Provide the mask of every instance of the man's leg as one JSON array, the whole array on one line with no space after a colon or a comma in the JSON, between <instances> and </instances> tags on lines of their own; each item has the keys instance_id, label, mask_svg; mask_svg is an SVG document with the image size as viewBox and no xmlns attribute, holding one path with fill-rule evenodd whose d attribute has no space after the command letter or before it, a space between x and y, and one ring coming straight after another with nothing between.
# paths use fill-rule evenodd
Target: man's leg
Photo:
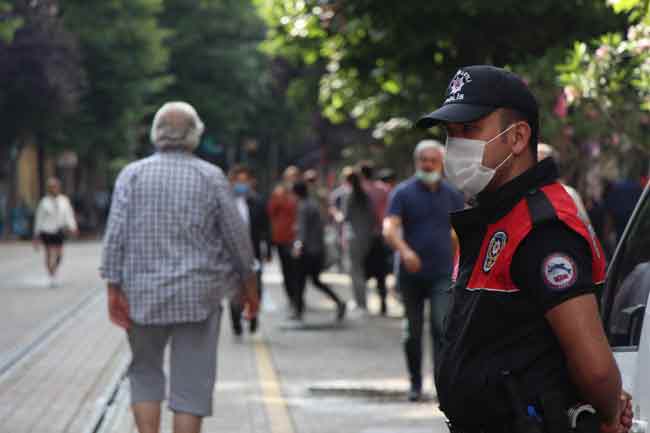
<instances>
[{"instance_id":1,"label":"man's leg","mask_svg":"<svg viewBox=\"0 0 650 433\"><path fill-rule=\"evenodd\" d=\"M56 259L55 254L55 248L51 245L45 245L45 261L47 270L50 277L54 276L55 268L55 263Z\"/></svg>"},{"instance_id":2,"label":"man's leg","mask_svg":"<svg viewBox=\"0 0 650 433\"><path fill-rule=\"evenodd\" d=\"M158 433L160 428L161 408L161 401L143 401L145 402L134 403L132 406L135 422L139 433Z\"/></svg>"},{"instance_id":3,"label":"man's leg","mask_svg":"<svg viewBox=\"0 0 650 433\"><path fill-rule=\"evenodd\" d=\"M132 354L132 359L128 372L131 391L131 400L134 417L139 433L158 433L160 424L160 404L165 396L165 378L162 365L164 349L168 338L168 328L163 326L142 326L135 324L128 330L128 339Z\"/></svg>"},{"instance_id":4,"label":"man's leg","mask_svg":"<svg viewBox=\"0 0 650 433\"><path fill-rule=\"evenodd\" d=\"M365 248L359 243L352 243L350 246L350 275L352 282L354 298L358 308L366 309L366 281L364 267L364 260L367 248Z\"/></svg>"},{"instance_id":5,"label":"man's leg","mask_svg":"<svg viewBox=\"0 0 650 433\"><path fill-rule=\"evenodd\" d=\"M278 255L280 260L281 270L283 277L283 283L290 309L295 309L295 294L294 290L295 282L291 279L296 277L295 276L292 270L293 262L291 255L290 246L283 244L279 244L277 247Z\"/></svg>"},{"instance_id":6,"label":"man's leg","mask_svg":"<svg viewBox=\"0 0 650 433\"><path fill-rule=\"evenodd\" d=\"M233 332L236 336L240 336L242 333L242 314L243 308L239 301L235 299L229 299L230 314Z\"/></svg>"},{"instance_id":7,"label":"man's leg","mask_svg":"<svg viewBox=\"0 0 650 433\"><path fill-rule=\"evenodd\" d=\"M305 303L304 302L304 292L306 287L307 273L307 269L305 269L306 260L305 260L304 256L299 259L299 266L296 267L297 271L297 275L295 279L294 296L295 316L294 314L293 318L300 320L304 312Z\"/></svg>"},{"instance_id":8,"label":"man's leg","mask_svg":"<svg viewBox=\"0 0 650 433\"><path fill-rule=\"evenodd\" d=\"M403 338L404 348L411 386L411 391L408 398L413 401L417 400L421 397L422 381L421 369L422 359L422 337L425 294L422 293L422 288L407 279L402 278L400 281L400 288L402 292L405 312L404 325L404 333Z\"/></svg>"},{"instance_id":9,"label":"man's leg","mask_svg":"<svg viewBox=\"0 0 650 433\"><path fill-rule=\"evenodd\" d=\"M432 364L434 367L434 382L435 380L435 369L436 355L439 354L444 330L444 320L448 310L451 293L451 282L449 277L443 277L434 281L431 294L430 323L430 327L432 342Z\"/></svg>"},{"instance_id":10,"label":"man's leg","mask_svg":"<svg viewBox=\"0 0 650 433\"><path fill-rule=\"evenodd\" d=\"M331 299L336 304L337 310L337 320L342 320L345 314L345 304L336 293L332 290L330 286L324 283L320 279L320 274L323 267L323 257L313 256L308 259L306 267L309 274L315 287Z\"/></svg>"},{"instance_id":11,"label":"man's leg","mask_svg":"<svg viewBox=\"0 0 650 433\"><path fill-rule=\"evenodd\" d=\"M222 311L220 307L205 320L201 322L173 325L172 330L170 358L170 390L169 407L174 413L174 433L199 433L203 417L212 415L213 392L216 379L217 363L217 351Z\"/></svg>"},{"instance_id":12,"label":"man's leg","mask_svg":"<svg viewBox=\"0 0 650 433\"><path fill-rule=\"evenodd\" d=\"M263 291L262 268L255 273L257 274L258 294L260 305L261 307L262 301ZM250 332L254 334L257 330L259 325L259 311L258 315L250 319Z\"/></svg>"}]
</instances>

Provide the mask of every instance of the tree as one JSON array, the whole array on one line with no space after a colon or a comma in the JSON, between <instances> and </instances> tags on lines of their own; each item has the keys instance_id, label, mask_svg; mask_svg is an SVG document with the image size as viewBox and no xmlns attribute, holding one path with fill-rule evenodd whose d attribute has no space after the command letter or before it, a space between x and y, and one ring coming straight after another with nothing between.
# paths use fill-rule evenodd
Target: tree
<instances>
[{"instance_id":1,"label":"tree","mask_svg":"<svg viewBox=\"0 0 650 433\"><path fill-rule=\"evenodd\" d=\"M459 66L480 63L515 66L530 63L555 48L568 46L575 40L619 28L625 20L612 12L602 1L550 0L523 2L517 0L442 2L371 0L334 0L328 1L306 0L257 0L258 6L270 29L264 48L272 54L285 57L296 63L313 65L321 70L318 84L320 104L326 116L336 123L352 117L360 128L378 127L377 136L383 139L387 123L391 118L410 120L439 104L450 76ZM398 121L391 124L409 127L411 123Z\"/></svg>"},{"instance_id":2,"label":"tree","mask_svg":"<svg viewBox=\"0 0 650 433\"><path fill-rule=\"evenodd\" d=\"M65 132L51 139L51 150L71 149L75 151L79 158L77 177L80 188L77 192L82 200L92 225L97 221L93 199L96 187L111 179L121 167L134 157L146 128L144 124L146 118L157 108L153 103L173 79L168 72L168 50L163 44L163 38L169 33L159 25L158 18L163 6L162 0L63 0L63 18L66 26L78 39L87 80L78 111L67 117Z\"/></svg>"},{"instance_id":3,"label":"tree","mask_svg":"<svg viewBox=\"0 0 650 433\"><path fill-rule=\"evenodd\" d=\"M249 1L235 0L214 1L165 0L165 6L161 21L171 32L165 43L170 51L170 71L175 79L164 95L164 99L179 99L187 101L194 105L206 124L206 135L211 136L220 145L237 145L248 132L253 124L259 102L266 97L267 73L268 65L266 59L256 48L264 38L264 26Z\"/></svg>"},{"instance_id":4,"label":"tree","mask_svg":"<svg viewBox=\"0 0 650 433\"><path fill-rule=\"evenodd\" d=\"M168 73L168 51L163 44L163 39L168 33L158 24L158 16L162 11L162 0L65 0L63 15L66 27L78 37L83 59L83 64L87 77L87 85L81 101L81 110L69 119L68 132L61 140L61 144L75 149L84 157L102 155L112 158L132 154L138 143L143 119L156 108L152 103L168 86L172 78Z\"/></svg>"},{"instance_id":5,"label":"tree","mask_svg":"<svg viewBox=\"0 0 650 433\"><path fill-rule=\"evenodd\" d=\"M628 19L627 30L604 34L588 42L577 42L569 52L564 63L559 66L559 81L564 87L564 96L570 109L564 122L571 126L570 142L581 150L581 158L594 166L597 161L610 164L609 173L605 166L602 170L607 177L620 176L634 178L648 174L650 154L650 65L650 13L648 1L643 0L610 0L614 10Z\"/></svg>"},{"instance_id":6,"label":"tree","mask_svg":"<svg viewBox=\"0 0 650 433\"><path fill-rule=\"evenodd\" d=\"M0 80L3 84L0 94L0 117L3 122L0 128L0 151L8 165L8 193L5 216L9 219L16 200L15 194L16 158L26 141L36 141L39 136L54 135L61 130L64 117L76 110L84 79L78 48L74 38L63 26L58 14L58 2L51 0L38 2L23 0L15 0L13 4L14 23L20 22L11 39L0 41ZM8 223L3 226L5 236L9 233L10 227Z\"/></svg>"}]
</instances>

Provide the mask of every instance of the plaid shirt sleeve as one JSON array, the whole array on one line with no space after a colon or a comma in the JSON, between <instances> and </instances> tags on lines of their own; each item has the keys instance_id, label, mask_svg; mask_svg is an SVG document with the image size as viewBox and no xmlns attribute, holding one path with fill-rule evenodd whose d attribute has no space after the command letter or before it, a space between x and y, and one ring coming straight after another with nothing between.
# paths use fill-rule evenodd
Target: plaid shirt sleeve
<instances>
[{"instance_id":1,"label":"plaid shirt sleeve","mask_svg":"<svg viewBox=\"0 0 650 433\"><path fill-rule=\"evenodd\" d=\"M222 237L225 246L233 259L233 265L235 270L243 280L254 273L254 259L252 243L248 229L238 212L229 186L225 178L222 176L216 181L216 196L218 212L218 228Z\"/></svg>"},{"instance_id":2,"label":"plaid shirt sleeve","mask_svg":"<svg viewBox=\"0 0 650 433\"><path fill-rule=\"evenodd\" d=\"M118 177L113 194L111 207L103 244L102 260L100 268L100 273L101 277L111 283L122 284L124 256L124 247L126 224L126 219L128 212L128 188L130 176L125 168Z\"/></svg>"}]
</instances>

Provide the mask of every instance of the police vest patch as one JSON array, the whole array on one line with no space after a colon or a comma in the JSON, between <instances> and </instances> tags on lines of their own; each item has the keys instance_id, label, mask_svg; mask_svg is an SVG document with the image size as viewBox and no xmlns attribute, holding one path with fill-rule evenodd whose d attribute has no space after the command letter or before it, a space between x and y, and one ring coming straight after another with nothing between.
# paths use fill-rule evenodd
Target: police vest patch
<instances>
[{"instance_id":1,"label":"police vest patch","mask_svg":"<svg viewBox=\"0 0 650 433\"><path fill-rule=\"evenodd\" d=\"M577 266L573 259L566 254L558 253L553 253L545 258L542 264L542 276L545 283L550 290L560 291L569 288L576 282L578 274Z\"/></svg>"},{"instance_id":2,"label":"police vest patch","mask_svg":"<svg viewBox=\"0 0 650 433\"><path fill-rule=\"evenodd\" d=\"M504 231L499 231L494 234L490 240L487 249L483 265L483 270L486 274L490 271L496 262L498 256L505 246L507 241L507 235Z\"/></svg>"}]
</instances>

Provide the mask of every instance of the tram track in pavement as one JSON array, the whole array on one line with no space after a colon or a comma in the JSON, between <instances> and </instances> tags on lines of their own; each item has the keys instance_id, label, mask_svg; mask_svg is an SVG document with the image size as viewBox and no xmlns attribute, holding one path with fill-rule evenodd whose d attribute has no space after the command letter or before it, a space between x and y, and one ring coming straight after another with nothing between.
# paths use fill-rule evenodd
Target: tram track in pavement
<instances>
[{"instance_id":1,"label":"tram track in pavement","mask_svg":"<svg viewBox=\"0 0 650 433\"><path fill-rule=\"evenodd\" d=\"M101 299L101 291L97 288L85 296L78 302L65 310L46 321L42 326L32 333L28 341L14 349L0 359L0 380L12 373L12 371L39 349L45 345L53 338L79 313Z\"/></svg>"},{"instance_id":2,"label":"tram track in pavement","mask_svg":"<svg viewBox=\"0 0 650 433\"><path fill-rule=\"evenodd\" d=\"M28 363L31 357L43 349L61 334L67 327L72 325L75 319L104 299L102 290L96 289L87 294L80 300L70 307L48 319L45 323L36 330L32 332L25 343L15 348L0 358L0 382L6 380L20 369L23 364ZM121 389L125 379L128 365L128 357L121 356L108 383L102 385L104 389L95 403L95 408L92 415L85 424L82 433L101 433L105 431L114 412L114 407L124 393Z\"/></svg>"}]
</instances>

